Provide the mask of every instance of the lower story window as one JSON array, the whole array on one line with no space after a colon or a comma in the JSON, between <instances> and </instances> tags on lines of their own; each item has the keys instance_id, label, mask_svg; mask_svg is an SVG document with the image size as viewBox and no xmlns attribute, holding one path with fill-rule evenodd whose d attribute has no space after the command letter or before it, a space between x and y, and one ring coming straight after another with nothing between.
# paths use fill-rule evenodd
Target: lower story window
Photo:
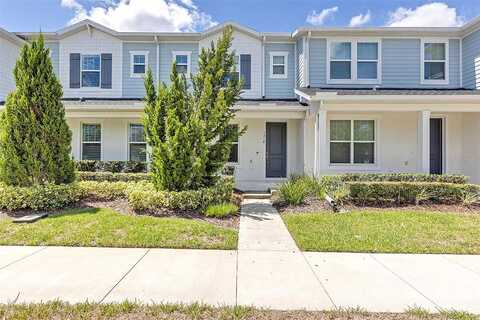
<instances>
[{"instance_id":1,"label":"lower story window","mask_svg":"<svg viewBox=\"0 0 480 320\"><path fill-rule=\"evenodd\" d=\"M234 124L236 125L229 125L228 130L232 130L237 133L236 138L232 144L228 161L230 163L238 163L238 151L239 153L238 146L238 125Z\"/></svg>"},{"instance_id":2,"label":"lower story window","mask_svg":"<svg viewBox=\"0 0 480 320\"><path fill-rule=\"evenodd\" d=\"M146 162L146 156L147 150L144 129L143 125L139 124L129 124L129 161L135 161Z\"/></svg>"},{"instance_id":3,"label":"lower story window","mask_svg":"<svg viewBox=\"0 0 480 320\"><path fill-rule=\"evenodd\" d=\"M82 124L82 160L101 160L101 124Z\"/></svg>"},{"instance_id":4,"label":"lower story window","mask_svg":"<svg viewBox=\"0 0 480 320\"><path fill-rule=\"evenodd\" d=\"M375 147L376 141L375 124L375 120L330 120L330 164L375 164Z\"/></svg>"}]
</instances>

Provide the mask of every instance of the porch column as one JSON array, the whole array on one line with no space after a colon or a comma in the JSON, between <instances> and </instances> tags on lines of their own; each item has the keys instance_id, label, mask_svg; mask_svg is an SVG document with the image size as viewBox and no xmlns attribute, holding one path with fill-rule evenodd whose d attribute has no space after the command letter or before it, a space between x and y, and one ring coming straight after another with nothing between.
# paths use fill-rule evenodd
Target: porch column
<instances>
[{"instance_id":1,"label":"porch column","mask_svg":"<svg viewBox=\"0 0 480 320\"><path fill-rule=\"evenodd\" d=\"M418 171L422 173L430 173L430 122L431 112L424 110L418 113Z\"/></svg>"},{"instance_id":2,"label":"porch column","mask_svg":"<svg viewBox=\"0 0 480 320\"><path fill-rule=\"evenodd\" d=\"M315 165L316 163L315 170L315 175L320 176L327 165L328 160L326 156L327 152L327 110L319 110L317 114L316 126L315 135Z\"/></svg>"}]
</instances>

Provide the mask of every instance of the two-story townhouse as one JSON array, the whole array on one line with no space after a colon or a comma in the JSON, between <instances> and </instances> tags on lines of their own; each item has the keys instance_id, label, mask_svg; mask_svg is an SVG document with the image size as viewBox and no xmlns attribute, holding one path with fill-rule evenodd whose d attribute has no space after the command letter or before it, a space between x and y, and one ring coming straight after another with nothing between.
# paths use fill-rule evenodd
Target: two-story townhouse
<instances>
[{"instance_id":1,"label":"two-story townhouse","mask_svg":"<svg viewBox=\"0 0 480 320\"><path fill-rule=\"evenodd\" d=\"M480 73L480 18L461 27L452 28L300 28L291 33L263 33L232 23L226 23L200 33L118 32L87 20L58 31L44 34L56 73L63 86L67 120L73 132L72 151L74 159L123 160L145 160L146 145L141 124L144 91L143 77L148 67L152 70L156 81L168 82L172 64L187 75L197 71L199 51L217 38L228 24L235 28L232 48L236 53L237 70L245 83L242 98L235 107L237 114L233 124L248 125L248 130L233 148L230 161L236 168L237 188L263 190L294 174L329 174L341 172L406 172L457 173L471 176L473 182L480 183ZM36 37L38 33L3 33L1 37L17 43L17 50L22 43ZM12 79L3 77L0 82L13 89Z\"/></svg>"}]
</instances>

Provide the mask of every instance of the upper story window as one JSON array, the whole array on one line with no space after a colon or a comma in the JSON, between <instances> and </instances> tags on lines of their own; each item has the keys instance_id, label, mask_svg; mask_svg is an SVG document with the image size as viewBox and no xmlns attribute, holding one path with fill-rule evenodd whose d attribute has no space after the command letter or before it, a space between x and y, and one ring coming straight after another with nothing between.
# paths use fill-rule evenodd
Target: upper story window
<instances>
[{"instance_id":1,"label":"upper story window","mask_svg":"<svg viewBox=\"0 0 480 320\"><path fill-rule=\"evenodd\" d=\"M145 76L148 65L148 52L144 51L132 51L131 53L130 51L131 61L131 77L140 77Z\"/></svg>"},{"instance_id":2,"label":"upper story window","mask_svg":"<svg viewBox=\"0 0 480 320\"><path fill-rule=\"evenodd\" d=\"M270 78L279 79L283 79L287 78L287 74L288 70L287 71L288 61L288 52L271 52L270 55Z\"/></svg>"},{"instance_id":3,"label":"upper story window","mask_svg":"<svg viewBox=\"0 0 480 320\"><path fill-rule=\"evenodd\" d=\"M101 70L100 66L101 62L100 55L82 55L82 60L81 64L82 68L81 73L82 87L100 87L100 70Z\"/></svg>"},{"instance_id":4,"label":"upper story window","mask_svg":"<svg viewBox=\"0 0 480 320\"><path fill-rule=\"evenodd\" d=\"M342 41L332 40L328 42L327 82L332 84L353 83L375 84L380 82L381 75L380 53L380 41L365 40Z\"/></svg>"},{"instance_id":5,"label":"upper story window","mask_svg":"<svg viewBox=\"0 0 480 320\"><path fill-rule=\"evenodd\" d=\"M191 71L191 52L173 52L173 57L175 62L175 66L178 73L183 73L186 77L187 75L187 78Z\"/></svg>"},{"instance_id":6,"label":"upper story window","mask_svg":"<svg viewBox=\"0 0 480 320\"><path fill-rule=\"evenodd\" d=\"M449 76L448 67L448 41L422 41L422 67L421 65L422 73L422 84L447 84Z\"/></svg>"}]
</instances>

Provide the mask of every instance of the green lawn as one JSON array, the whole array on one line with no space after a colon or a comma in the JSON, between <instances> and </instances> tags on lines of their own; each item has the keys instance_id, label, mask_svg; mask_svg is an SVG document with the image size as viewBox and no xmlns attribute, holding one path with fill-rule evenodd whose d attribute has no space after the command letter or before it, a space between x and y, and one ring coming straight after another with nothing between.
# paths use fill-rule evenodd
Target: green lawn
<instances>
[{"instance_id":1,"label":"green lawn","mask_svg":"<svg viewBox=\"0 0 480 320\"><path fill-rule=\"evenodd\" d=\"M121 214L109 209L100 209L91 208L70 210L58 215L52 216L32 224L13 224L9 218L0 218L0 245L49 245L72 246L113 247L181 248L226 249L236 249L238 235L235 230L216 226L206 222L195 220L179 218L158 218L147 216L130 216Z\"/></svg>"},{"instance_id":2,"label":"green lawn","mask_svg":"<svg viewBox=\"0 0 480 320\"><path fill-rule=\"evenodd\" d=\"M380 210L378 211L359 211L339 214L323 213L287 214L283 216L285 222L292 235L301 249L307 251L367 252L400 253L441 253L480 254L480 215L464 215L452 213Z\"/></svg>"}]
</instances>

